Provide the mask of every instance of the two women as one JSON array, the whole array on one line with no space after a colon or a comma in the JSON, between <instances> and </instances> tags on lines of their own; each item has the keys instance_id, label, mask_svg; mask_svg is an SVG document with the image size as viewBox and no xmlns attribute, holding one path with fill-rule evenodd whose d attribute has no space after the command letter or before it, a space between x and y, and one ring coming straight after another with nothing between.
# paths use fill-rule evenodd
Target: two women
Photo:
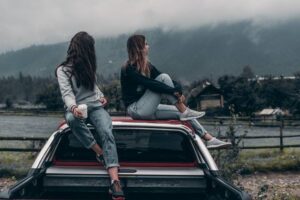
<instances>
[{"instance_id":1,"label":"two women","mask_svg":"<svg viewBox=\"0 0 300 200\"><path fill-rule=\"evenodd\" d=\"M155 68L148 60L149 45L147 43L145 36L141 35L134 35L129 38L127 42L128 60L121 70L121 78L122 96L129 115L134 119L172 119L189 120L198 135L207 141L208 148L215 148L227 146L231 144L217 139L207 132L196 119L203 116L204 112L197 112L186 107L184 103L185 98L182 94L181 88L179 84L172 80L168 74L162 73ZM163 96L167 98L172 105L165 105L160 103Z\"/></svg>"},{"instance_id":2,"label":"two women","mask_svg":"<svg viewBox=\"0 0 300 200\"><path fill-rule=\"evenodd\" d=\"M86 32L78 32L72 39L69 46L66 60L57 67L56 73L63 101L64 101L66 109L65 117L73 133L83 146L94 151L96 155L96 159L105 166L111 179L111 185L109 189L114 199L120 200L124 199L124 194L121 187L118 175L118 167L119 167L117 151L115 141L112 132L112 122L110 116L102 106L107 102L103 94L99 89L96 83L96 60L94 43L94 39ZM95 128L98 137L94 137L88 128L86 122L91 123ZM78 106L81 105L87 105L87 118L80 108ZM100 138L98 140L94 138Z\"/></svg>"},{"instance_id":3,"label":"two women","mask_svg":"<svg viewBox=\"0 0 300 200\"><path fill-rule=\"evenodd\" d=\"M72 39L69 46L66 60L57 67L56 73L61 93L66 109L65 117L75 137L81 142L84 147L92 149L96 155L96 159L105 166L111 179L110 191L115 199L124 199L124 194L121 187L118 175L118 168L119 166L116 145L112 132L112 122L110 117L103 107L107 102L103 94L99 89L96 83L96 61L94 40L87 32L78 32ZM127 44L128 56L128 60L126 64L122 69L121 77L122 93L127 110L130 116L135 119L172 119L189 120L196 131L201 137L208 141L208 145L216 147L230 145L213 137L200 125L196 119L204 115L204 113L191 110L185 106L184 102L185 98L182 94L181 86L174 81L166 74L159 72L148 60L148 55L149 47L143 35L133 35L128 40ZM95 139L86 124L88 122L94 126L100 140ZM159 103L163 95L174 105L164 105ZM78 105L87 105L87 115L86 117Z\"/></svg>"}]
</instances>

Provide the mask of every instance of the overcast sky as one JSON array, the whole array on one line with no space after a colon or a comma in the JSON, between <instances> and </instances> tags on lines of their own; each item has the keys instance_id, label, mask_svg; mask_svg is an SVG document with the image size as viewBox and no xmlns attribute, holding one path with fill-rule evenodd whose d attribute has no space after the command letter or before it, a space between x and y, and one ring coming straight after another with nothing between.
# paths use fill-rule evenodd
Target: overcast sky
<instances>
[{"instance_id":1,"label":"overcast sky","mask_svg":"<svg viewBox=\"0 0 300 200\"><path fill-rule=\"evenodd\" d=\"M217 25L221 23L233 23L245 20L252 20L254 25L278 24L290 19L297 19L300 15L300 0L0 0L0 22L1 26L0 31L0 53L8 51L23 48L35 44L50 44L69 40L78 31L84 30L97 37L115 36L124 33L131 33L136 30L160 27L165 30L185 30L206 25Z\"/></svg>"}]
</instances>

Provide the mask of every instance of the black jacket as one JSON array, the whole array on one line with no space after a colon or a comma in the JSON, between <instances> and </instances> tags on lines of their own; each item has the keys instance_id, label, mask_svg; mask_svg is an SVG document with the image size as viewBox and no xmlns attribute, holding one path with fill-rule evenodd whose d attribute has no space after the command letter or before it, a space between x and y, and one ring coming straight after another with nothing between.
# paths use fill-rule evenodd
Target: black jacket
<instances>
[{"instance_id":1,"label":"black jacket","mask_svg":"<svg viewBox=\"0 0 300 200\"><path fill-rule=\"evenodd\" d=\"M161 74L161 72L157 70L154 66L150 64L150 77L147 77L139 73L134 65L130 65L123 67L122 66L121 75L121 80L122 98L126 107L138 100L145 93L146 89L152 90L153 91L157 93L161 93L173 95L176 92L182 93L182 89L181 87L177 82L173 81L175 88L169 86L165 84L155 80L156 77Z\"/></svg>"}]
</instances>

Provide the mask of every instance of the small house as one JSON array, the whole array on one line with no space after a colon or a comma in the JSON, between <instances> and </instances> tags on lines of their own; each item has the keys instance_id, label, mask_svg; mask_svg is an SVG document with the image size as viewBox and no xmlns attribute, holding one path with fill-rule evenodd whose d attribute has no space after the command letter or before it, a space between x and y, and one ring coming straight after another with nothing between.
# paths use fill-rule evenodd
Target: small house
<instances>
[{"instance_id":1,"label":"small house","mask_svg":"<svg viewBox=\"0 0 300 200\"><path fill-rule=\"evenodd\" d=\"M192 89L189 96L188 97L188 103L189 107L190 107L197 110L203 110L210 109L223 108L224 106L224 101L223 96L219 88L215 87L213 84L208 81L204 81L201 83L196 87Z\"/></svg>"},{"instance_id":2,"label":"small house","mask_svg":"<svg viewBox=\"0 0 300 200\"><path fill-rule=\"evenodd\" d=\"M279 115L280 116L284 116L288 115L287 111L284 111L279 108L274 108L276 109L270 108L266 108L256 113L256 118L257 118L264 121L272 121L277 119Z\"/></svg>"}]
</instances>

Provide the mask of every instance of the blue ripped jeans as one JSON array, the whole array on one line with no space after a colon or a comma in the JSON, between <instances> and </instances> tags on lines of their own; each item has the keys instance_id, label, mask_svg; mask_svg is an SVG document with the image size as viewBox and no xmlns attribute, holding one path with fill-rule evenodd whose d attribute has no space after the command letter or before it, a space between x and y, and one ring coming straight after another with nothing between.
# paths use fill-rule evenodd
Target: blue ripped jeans
<instances>
[{"instance_id":1,"label":"blue ripped jeans","mask_svg":"<svg viewBox=\"0 0 300 200\"><path fill-rule=\"evenodd\" d=\"M119 167L117 150L115 141L114 137L112 133L112 121L110 116L107 112L103 107L96 107L92 108L88 107L88 119L80 119L74 116L71 112L67 111L65 115L66 120L74 135L80 142L85 148L91 148L94 144L98 143L102 147L104 159L106 164L107 168L115 167ZM94 127L96 131L95 138L90 131L86 124L87 122L91 123Z\"/></svg>"},{"instance_id":2,"label":"blue ripped jeans","mask_svg":"<svg viewBox=\"0 0 300 200\"><path fill-rule=\"evenodd\" d=\"M128 106L127 113L134 119L149 119L153 120L158 119L179 119L180 114L181 114L178 110L174 105L178 99L171 95L163 94L156 93L150 90L146 90L143 96L137 101ZM195 119L189 121L197 134L201 137L205 135L207 132L201 124ZM171 87L174 87L172 80L168 74L161 73L155 80L156 80L165 84ZM160 104L162 97L166 97L173 105Z\"/></svg>"}]
</instances>

